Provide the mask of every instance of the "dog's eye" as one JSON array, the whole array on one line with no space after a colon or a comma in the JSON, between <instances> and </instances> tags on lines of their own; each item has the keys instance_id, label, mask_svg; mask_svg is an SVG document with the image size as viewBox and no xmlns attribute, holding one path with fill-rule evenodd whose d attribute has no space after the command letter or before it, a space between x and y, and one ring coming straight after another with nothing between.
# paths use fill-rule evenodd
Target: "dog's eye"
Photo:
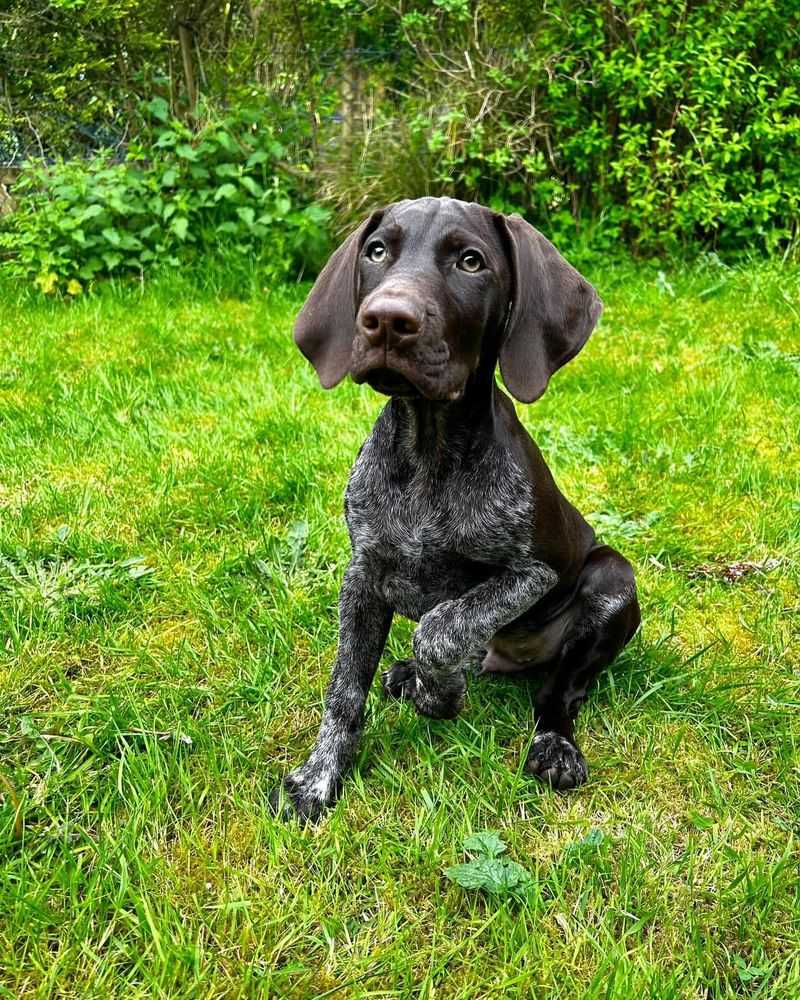
<instances>
[{"instance_id":1,"label":"dog's eye","mask_svg":"<svg viewBox=\"0 0 800 1000\"><path fill-rule=\"evenodd\" d=\"M467 250L460 257L457 265L459 269L471 273L475 273L481 271L485 266L483 259L479 253L473 250Z\"/></svg>"},{"instance_id":2,"label":"dog's eye","mask_svg":"<svg viewBox=\"0 0 800 1000\"><path fill-rule=\"evenodd\" d=\"M366 251L366 255L369 260L375 263L380 263L386 258L386 246L381 240L376 240L369 244Z\"/></svg>"}]
</instances>

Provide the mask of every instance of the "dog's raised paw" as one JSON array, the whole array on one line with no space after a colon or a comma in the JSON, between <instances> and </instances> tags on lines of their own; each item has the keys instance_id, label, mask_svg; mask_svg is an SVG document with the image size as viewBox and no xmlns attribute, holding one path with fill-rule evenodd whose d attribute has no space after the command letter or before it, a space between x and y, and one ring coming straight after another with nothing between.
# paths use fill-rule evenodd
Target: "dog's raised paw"
<instances>
[{"instance_id":1,"label":"dog's raised paw","mask_svg":"<svg viewBox=\"0 0 800 1000\"><path fill-rule=\"evenodd\" d=\"M381 674L381 682L383 690L388 697L412 701L416 688L416 680L415 661L411 659L397 660L389 669Z\"/></svg>"},{"instance_id":2,"label":"dog's raised paw","mask_svg":"<svg viewBox=\"0 0 800 1000\"><path fill-rule=\"evenodd\" d=\"M565 791L578 787L587 780L588 770L586 762L580 750L566 738L553 731L546 731L535 736L525 764L525 771L556 790Z\"/></svg>"},{"instance_id":3,"label":"dog's raised paw","mask_svg":"<svg viewBox=\"0 0 800 1000\"><path fill-rule=\"evenodd\" d=\"M448 677L438 680L419 674L415 659L399 660L388 670L381 674L381 681L384 691L389 697L410 701L420 715L439 720L452 720L459 714L464 704L465 682L464 673L461 669Z\"/></svg>"}]
</instances>

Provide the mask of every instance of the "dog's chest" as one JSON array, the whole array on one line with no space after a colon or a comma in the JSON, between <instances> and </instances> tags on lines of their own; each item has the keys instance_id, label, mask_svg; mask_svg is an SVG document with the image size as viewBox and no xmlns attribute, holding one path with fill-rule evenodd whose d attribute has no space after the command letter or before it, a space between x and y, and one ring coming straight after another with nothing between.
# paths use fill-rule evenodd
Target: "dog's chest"
<instances>
[{"instance_id":1,"label":"dog's chest","mask_svg":"<svg viewBox=\"0 0 800 1000\"><path fill-rule=\"evenodd\" d=\"M457 597L515 559L529 543L532 502L529 492L514 474L486 478L486 469L459 470L443 478L423 469L402 475L390 456L381 455L369 440L354 465L346 494L346 516L355 558L387 602L403 615L416 619L441 601Z\"/></svg>"}]
</instances>

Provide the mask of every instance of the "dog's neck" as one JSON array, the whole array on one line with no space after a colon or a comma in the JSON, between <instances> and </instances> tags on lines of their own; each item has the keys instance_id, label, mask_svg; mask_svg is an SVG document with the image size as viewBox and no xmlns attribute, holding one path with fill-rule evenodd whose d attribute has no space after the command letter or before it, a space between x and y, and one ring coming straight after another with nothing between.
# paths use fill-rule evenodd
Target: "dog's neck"
<instances>
[{"instance_id":1,"label":"dog's neck","mask_svg":"<svg viewBox=\"0 0 800 1000\"><path fill-rule=\"evenodd\" d=\"M477 449L485 449L486 439L494 437L497 416L498 392L494 378L496 357L483 358L477 370L469 377L462 397L454 401L434 401L419 397L394 397L389 407L397 430L397 444L405 460L413 466L421 466L434 470L450 467L467 459Z\"/></svg>"}]
</instances>

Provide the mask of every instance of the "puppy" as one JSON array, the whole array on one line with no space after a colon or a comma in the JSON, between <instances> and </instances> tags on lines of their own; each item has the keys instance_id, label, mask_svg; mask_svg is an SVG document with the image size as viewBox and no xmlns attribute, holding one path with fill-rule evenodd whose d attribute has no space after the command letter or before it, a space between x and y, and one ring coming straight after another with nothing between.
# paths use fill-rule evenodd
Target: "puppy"
<instances>
[{"instance_id":1,"label":"puppy","mask_svg":"<svg viewBox=\"0 0 800 1000\"><path fill-rule=\"evenodd\" d=\"M312 821L336 801L361 735L366 700L395 612L416 622L412 657L395 663L381 678L386 694L412 702L419 713L442 720L455 717L464 704L465 666L479 656L484 672L510 673L534 668L542 680L535 701L536 734L524 766L527 772L558 790L572 789L587 779L587 766L574 734L575 719L594 678L630 640L641 621L633 571L626 558L597 540L593 529L559 491L539 451L494 378L498 362L505 387L519 402L530 403L541 397L553 373L581 351L603 308L595 291L540 233L517 215L505 217L482 206L441 197L400 202L373 213L331 256L297 318L294 340L328 389L348 375L389 398L351 471L344 504L353 553L339 592L340 637L319 735L307 761L289 774L273 795L274 805Z\"/></svg>"}]
</instances>

